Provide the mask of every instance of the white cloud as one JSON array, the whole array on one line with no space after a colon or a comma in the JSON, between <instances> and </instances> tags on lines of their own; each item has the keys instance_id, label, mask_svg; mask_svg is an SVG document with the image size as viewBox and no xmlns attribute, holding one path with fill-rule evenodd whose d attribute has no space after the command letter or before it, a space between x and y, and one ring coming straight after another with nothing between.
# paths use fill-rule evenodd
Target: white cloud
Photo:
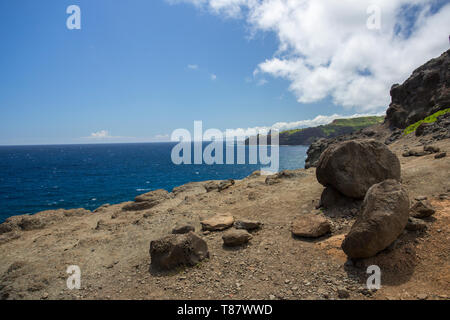
<instances>
[{"instance_id":1,"label":"white cloud","mask_svg":"<svg viewBox=\"0 0 450 320\"><path fill-rule=\"evenodd\" d=\"M217 75L213 74L211 74L210 78L211 76L211 80L215 81L217 79Z\"/></svg>"},{"instance_id":2,"label":"white cloud","mask_svg":"<svg viewBox=\"0 0 450 320\"><path fill-rule=\"evenodd\" d=\"M266 74L289 80L290 84L289 88L300 103L310 103L330 97L335 104L347 108L353 108L361 112L385 110L390 101L389 90L392 84L402 82L409 76L414 69L448 49L448 32L450 28L450 3L448 2L436 12L431 11L434 0L256 0L167 0L171 3L187 2L221 16L236 18L244 18L253 32L275 32L279 42L279 47L272 57L268 57L256 66L255 75ZM367 10L370 5L377 5L381 10L381 30L369 30L366 26L366 22L369 17Z\"/></svg>"},{"instance_id":3,"label":"white cloud","mask_svg":"<svg viewBox=\"0 0 450 320\"><path fill-rule=\"evenodd\" d=\"M99 140L106 140L110 141L114 140L121 141L132 140L136 138L132 137L114 136L112 136L108 130L99 130L101 131L94 132L90 134L91 135L87 137L83 137L80 139Z\"/></svg>"},{"instance_id":4,"label":"white cloud","mask_svg":"<svg viewBox=\"0 0 450 320\"><path fill-rule=\"evenodd\" d=\"M194 64L190 64L187 66L187 68L192 70L196 70L200 67L198 65Z\"/></svg>"},{"instance_id":5,"label":"white cloud","mask_svg":"<svg viewBox=\"0 0 450 320\"><path fill-rule=\"evenodd\" d=\"M95 139L108 139L115 138L111 136L107 130L100 130L100 131L92 133L91 134L88 138Z\"/></svg>"}]
</instances>

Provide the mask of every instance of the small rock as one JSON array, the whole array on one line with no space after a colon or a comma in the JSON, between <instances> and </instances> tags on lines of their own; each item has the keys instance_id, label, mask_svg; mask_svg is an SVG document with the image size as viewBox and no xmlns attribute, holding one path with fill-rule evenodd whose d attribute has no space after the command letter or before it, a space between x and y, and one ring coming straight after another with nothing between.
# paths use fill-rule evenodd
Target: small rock
<instances>
[{"instance_id":1,"label":"small rock","mask_svg":"<svg viewBox=\"0 0 450 320\"><path fill-rule=\"evenodd\" d=\"M291 229L292 233L296 236L302 237L315 238L322 236L330 232L331 228L331 225L327 219L320 215L312 214L307 214L297 218L293 221Z\"/></svg>"},{"instance_id":2,"label":"small rock","mask_svg":"<svg viewBox=\"0 0 450 320\"><path fill-rule=\"evenodd\" d=\"M184 234L188 233L192 231L193 233L195 230L195 228L193 226L189 225L182 225L184 226L179 226L175 227L172 231L172 234Z\"/></svg>"},{"instance_id":3,"label":"small rock","mask_svg":"<svg viewBox=\"0 0 450 320\"><path fill-rule=\"evenodd\" d=\"M218 190L219 188L219 184L214 181L211 181L207 182L204 186L207 192L212 192L210 191Z\"/></svg>"},{"instance_id":4,"label":"small rock","mask_svg":"<svg viewBox=\"0 0 450 320\"><path fill-rule=\"evenodd\" d=\"M428 295L426 294L418 294L417 297L419 300L426 300L428 297Z\"/></svg>"},{"instance_id":5,"label":"small rock","mask_svg":"<svg viewBox=\"0 0 450 320\"><path fill-rule=\"evenodd\" d=\"M338 297L341 299L346 299L350 297L350 295L348 291L342 288L339 288L337 291Z\"/></svg>"},{"instance_id":6,"label":"small rock","mask_svg":"<svg viewBox=\"0 0 450 320\"><path fill-rule=\"evenodd\" d=\"M409 231L421 231L427 229L427 227L426 223L422 220L416 218L410 217L409 216L408 222L405 228Z\"/></svg>"},{"instance_id":7,"label":"small rock","mask_svg":"<svg viewBox=\"0 0 450 320\"><path fill-rule=\"evenodd\" d=\"M437 154L433 157L436 159L438 159L446 157L446 152L442 152L442 153Z\"/></svg>"},{"instance_id":8,"label":"small rock","mask_svg":"<svg viewBox=\"0 0 450 320\"><path fill-rule=\"evenodd\" d=\"M434 153L438 153L440 150L440 148L438 147L433 146L429 145L430 146L424 146L423 150L426 152Z\"/></svg>"},{"instance_id":9,"label":"small rock","mask_svg":"<svg viewBox=\"0 0 450 320\"><path fill-rule=\"evenodd\" d=\"M159 269L169 270L181 265L193 266L204 259L209 257L209 253L207 245L205 241L193 233L192 232L185 234L175 234L169 235L157 240L152 241L150 244L150 253L152 266Z\"/></svg>"},{"instance_id":10,"label":"small rock","mask_svg":"<svg viewBox=\"0 0 450 320\"><path fill-rule=\"evenodd\" d=\"M273 185L281 182L281 181L278 177L277 175L272 175L267 177L266 176L265 183L268 185Z\"/></svg>"},{"instance_id":11,"label":"small rock","mask_svg":"<svg viewBox=\"0 0 450 320\"><path fill-rule=\"evenodd\" d=\"M440 194L439 197L440 200L450 200L450 198L448 194L444 193L442 194Z\"/></svg>"},{"instance_id":12,"label":"small rock","mask_svg":"<svg viewBox=\"0 0 450 320\"><path fill-rule=\"evenodd\" d=\"M250 240L252 239L252 237L250 233L249 234L246 230L240 229L242 230L232 229L234 230L227 231L222 237L225 246L239 246L245 244Z\"/></svg>"},{"instance_id":13,"label":"small rock","mask_svg":"<svg viewBox=\"0 0 450 320\"><path fill-rule=\"evenodd\" d=\"M236 221L235 221L234 225L236 229L244 229L249 231L251 230L255 230L260 229L260 228L262 224L261 222L243 219L241 219Z\"/></svg>"},{"instance_id":14,"label":"small rock","mask_svg":"<svg viewBox=\"0 0 450 320\"><path fill-rule=\"evenodd\" d=\"M250 192L248 195L248 200L252 201L257 199L257 194L254 192Z\"/></svg>"},{"instance_id":15,"label":"small rock","mask_svg":"<svg viewBox=\"0 0 450 320\"><path fill-rule=\"evenodd\" d=\"M421 201L416 201L409 211L411 211L411 215L415 218L425 218L431 216L435 213L435 209L432 207L431 203L427 200L423 200Z\"/></svg>"},{"instance_id":16,"label":"small rock","mask_svg":"<svg viewBox=\"0 0 450 320\"><path fill-rule=\"evenodd\" d=\"M202 227L203 230L212 231L219 231L224 230L231 227L233 225L234 221L234 217L230 215L226 214L220 214L222 215L217 215L208 219L201 221Z\"/></svg>"},{"instance_id":17,"label":"small rock","mask_svg":"<svg viewBox=\"0 0 450 320\"><path fill-rule=\"evenodd\" d=\"M221 181L218 186L218 190L219 192L224 190L230 187L235 184L235 181L233 179L229 179L227 180Z\"/></svg>"}]
</instances>

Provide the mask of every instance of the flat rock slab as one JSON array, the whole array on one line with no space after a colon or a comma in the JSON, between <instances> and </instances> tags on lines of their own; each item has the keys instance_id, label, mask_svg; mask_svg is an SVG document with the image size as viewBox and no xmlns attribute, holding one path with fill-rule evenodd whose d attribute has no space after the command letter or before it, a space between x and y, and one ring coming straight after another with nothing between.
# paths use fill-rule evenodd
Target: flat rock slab
<instances>
[{"instance_id":1,"label":"flat rock slab","mask_svg":"<svg viewBox=\"0 0 450 320\"><path fill-rule=\"evenodd\" d=\"M315 238L323 236L331 231L331 226L328 220L324 217L319 215L313 214L309 214L298 217L292 223L291 232L296 236L300 237Z\"/></svg>"},{"instance_id":2,"label":"flat rock slab","mask_svg":"<svg viewBox=\"0 0 450 320\"><path fill-rule=\"evenodd\" d=\"M162 270L169 270L182 265L187 266L194 266L204 259L209 257L209 253L207 245L205 241L190 231L188 234L172 234L151 242L149 251L151 259L151 264L155 269Z\"/></svg>"},{"instance_id":3,"label":"flat rock slab","mask_svg":"<svg viewBox=\"0 0 450 320\"><path fill-rule=\"evenodd\" d=\"M243 245L244 244L248 243L248 241L252 239L252 235L245 230L241 229L232 229L234 230L230 230L223 234L222 238L225 246L230 246L230 247Z\"/></svg>"},{"instance_id":4,"label":"flat rock slab","mask_svg":"<svg viewBox=\"0 0 450 320\"><path fill-rule=\"evenodd\" d=\"M234 217L230 215L224 214L222 215L217 215L208 219L201 221L202 229L202 230L209 231L219 231L224 230L231 227L233 225L234 221Z\"/></svg>"}]
</instances>

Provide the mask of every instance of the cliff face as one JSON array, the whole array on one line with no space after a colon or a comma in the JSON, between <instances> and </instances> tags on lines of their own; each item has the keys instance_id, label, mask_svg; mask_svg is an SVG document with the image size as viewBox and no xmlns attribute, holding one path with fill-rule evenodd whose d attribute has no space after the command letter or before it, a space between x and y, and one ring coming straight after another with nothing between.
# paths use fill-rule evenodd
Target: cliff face
<instances>
[{"instance_id":1,"label":"cliff face","mask_svg":"<svg viewBox=\"0 0 450 320\"><path fill-rule=\"evenodd\" d=\"M383 141L388 145L400 139L404 133L403 129L439 111L450 107L450 49L438 57L429 61L415 70L412 74L402 85L396 84L392 86L391 93L392 101L386 113L385 123L372 126L360 131L342 135L333 138L319 139L312 143L307 153L308 155L304 168L315 167L323 151L329 146L339 142L354 139L371 137L379 141ZM450 135L450 125L447 119L448 115L444 115L439 117L435 124L429 126L420 142L426 144L445 139Z\"/></svg>"},{"instance_id":2,"label":"cliff face","mask_svg":"<svg viewBox=\"0 0 450 320\"><path fill-rule=\"evenodd\" d=\"M431 60L415 70L409 78L402 84L394 84L391 89L392 101L387 111L386 122L390 128L399 128L403 129L412 124L438 111L450 107L450 50L446 50L441 56Z\"/></svg>"}]
</instances>

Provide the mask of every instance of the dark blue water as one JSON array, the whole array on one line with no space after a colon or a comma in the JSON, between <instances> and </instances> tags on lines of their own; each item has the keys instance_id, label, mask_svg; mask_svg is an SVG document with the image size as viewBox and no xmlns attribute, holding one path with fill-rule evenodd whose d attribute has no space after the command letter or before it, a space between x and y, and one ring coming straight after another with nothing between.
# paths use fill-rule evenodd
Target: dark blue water
<instances>
[{"instance_id":1,"label":"dark blue water","mask_svg":"<svg viewBox=\"0 0 450 320\"><path fill-rule=\"evenodd\" d=\"M0 147L0 223L9 216L62 208L66 209L83 207L92 210L106 203L112 204L133 200L136 195L160 188L170 191L175 187L190 182L217 179L242 179L254 171L260 169L261 165L176 165L172 163L170 154L174 143L149 143L145 144L122 144L43 146L10 146ZM307 146L280 146L280 170L304 168Z\"/></svg>"}]
</instances>

